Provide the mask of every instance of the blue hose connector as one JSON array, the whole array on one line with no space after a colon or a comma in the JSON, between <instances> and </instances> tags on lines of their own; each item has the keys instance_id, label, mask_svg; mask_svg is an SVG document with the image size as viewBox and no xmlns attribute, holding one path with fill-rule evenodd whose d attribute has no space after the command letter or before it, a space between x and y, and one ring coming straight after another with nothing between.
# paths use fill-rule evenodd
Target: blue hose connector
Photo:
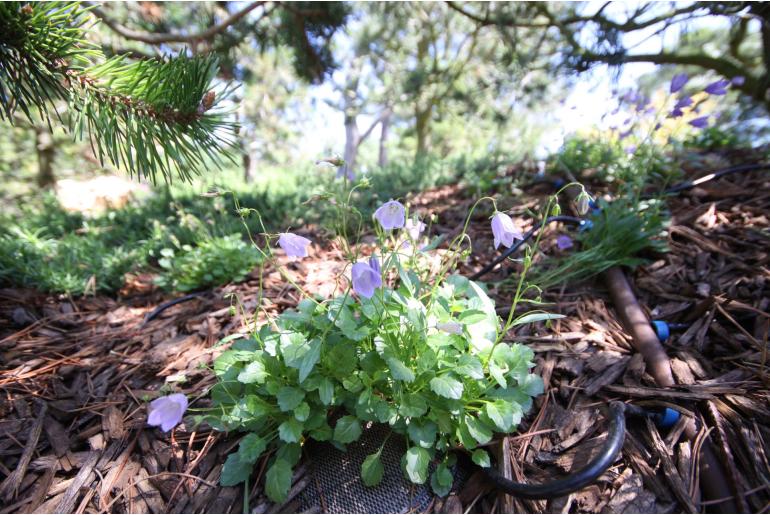
<instances>
[{"instance_id":1,"label":"blue hose connector","mask_svg":"<svg viewBox=\"0 0 770 515\"><path fill-rule=\"evenodd\" d=\"M565 186L567 184L565 180L560 178L558 178L553 180L553 187L558 190Z\"/></svg>"},{"instance_id":2,"label":"blue hose connector","mask_svg":"<svg viewBox=\"0 0 770 515\"><path fill-rule=\"evenodd\" d=\"M653 320L652 325L659 340L662 343L666 342L670 336L670 329L669 325L665 321L659 320Z\"/></svg>"},{"instance_id":3,"label":"blue hose connector","mask_svg":"<svg viewBox=\"0 0 770 515\"><path fill-rule=\"evenodd\" d=\"M667 407L662 413L658 413L654 418L654 422L655 422L657 426L663 429L667 429L674 426L681 416L679 412Z\"/></svg>"},{"instance_id":4,"label":"blue hose connector","mask_svg":"<svg viewBox=\"0 0 770 515\"><path fill-rule=\"evenodd\" d=\"M580 221L578 230L582 232L583 231L592 230L593 226L594 225L592 221L587 219L584 219Z\"/></svg>"}]
</instances>

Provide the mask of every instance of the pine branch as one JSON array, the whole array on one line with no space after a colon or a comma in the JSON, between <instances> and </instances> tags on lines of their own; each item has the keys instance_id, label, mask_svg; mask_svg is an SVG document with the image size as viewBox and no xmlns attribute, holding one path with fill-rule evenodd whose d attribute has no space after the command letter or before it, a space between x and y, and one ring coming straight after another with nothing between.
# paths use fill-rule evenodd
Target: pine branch
<instances>
[{"instance_id":1,"label":"pine branch","mask_svg":"<svg viewBox=\"0 0 770 515\"><path fill-rule=\"evenodd\" d=\"M230 16L219 24L199 33L189 35L168 33L164 34L135 31L119 24L113 20L105 13L97 7L93 7L92 12L105 23L108 27L121 36L127 39L143 42L148 44L157 45L165 43L192 43L198 41L202 41L209 40L240 20L256 8L267 3L263 1L257 1L249 4L239 11ZM88 6L88 1L84 3Z\"/></svg>"},{"instance_id":2,"label":"pine branch","mask_svg":"<svg viewBox=\"0 0 770 515\"><path fill-rule=\"evenodd\" d=\"M216 93L214 85L218 68L216 57L208 57L149 59L132 62L121 56L108 59L100 64L92 64L104 56L85 39L84 28L88 12L75 2L54 2L29 4L0 2L0 118L14 122L14 114L20 110L32 123L34 110L50 124L49 110L56 113L56 102L66 100L70 103L69 129L77 138L88 138L95 153L103 164L106 160L135 174L157 181L158 171L168 183L176 171L184 181L201 173L210 163L221 165L221 154L233 161L230 151L234 147L237 126L220 107L231 91L227 86Z\"/></svg>"}]
</instances>

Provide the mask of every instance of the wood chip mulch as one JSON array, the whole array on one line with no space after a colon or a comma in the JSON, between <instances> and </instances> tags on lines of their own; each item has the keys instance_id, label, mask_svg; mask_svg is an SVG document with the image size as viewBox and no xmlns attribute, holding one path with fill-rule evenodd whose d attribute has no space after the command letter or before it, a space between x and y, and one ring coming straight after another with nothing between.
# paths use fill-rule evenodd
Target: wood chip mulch
<instances>
[{"instance_id":1,"label":"wood chip mulch","mask_svg":"<svg viewBox=\"0 0 770 515\"><path fill-rule=\"evenodd\" d=\"M537 324L518 331L514 340L529 344L537 353L537 372L545 379L546 389L516 434L500 438L497 445L515 480L544 482L581 467L598 449L608 428L601 408L614 399L654 408L671 407L684 414L700 418L708 431L693 443L681 438L684 418L671 429L661 430L653 424L630 420L621 458L593 485L566 497L549 501L526 501L495 494L478 471L447 498L431 503L434 512L676 512L711 511L698 484L698 448L703 438L710 438L727 472L727 480L742 511L770 511L770 374L768 354L770 255L770 178L765 171L725 177L671 199L670 252L657 257L631 274L640 300L652 317L688 325L665 343L678 388L658 389L616 318L605 289L598 283L575 285L546 295L554 304L551 310L568 316L548 328ZM0 512L134 513L243 512L243 487L219 487L218 480L225 456L237 445L238 437L184 424L167 434L146 425L146 405L161 389L186 393L193 409L214 382L207 366L225 347L216 345L223 337L245 331L257 309L256 279L202 293L196 299L173 306L145 324L145 317L163 300L156 291L115 300L107 297L59 298L31 291L0 289ZM287 263L293 278L305 289L327 296L343 285L328 282L345 268L342 251L328 245L299 263ZM457 234L471 202L455 185L427 191L411 200L419 212L437 212L441 218L433 233ZM296 511L306 466L297 467L294 494L282 507L269 503L262 491L265 462L256 467L248 492L249 512ZM299 295L272 269L266 271L262 309L275 314L296 304ZM484 218L480 214L473 237L475 254L462 271L473 271L492 258L490 235ZM549 228L544 248L548 253L561 228Z\"/></svg>"}]
</instances>

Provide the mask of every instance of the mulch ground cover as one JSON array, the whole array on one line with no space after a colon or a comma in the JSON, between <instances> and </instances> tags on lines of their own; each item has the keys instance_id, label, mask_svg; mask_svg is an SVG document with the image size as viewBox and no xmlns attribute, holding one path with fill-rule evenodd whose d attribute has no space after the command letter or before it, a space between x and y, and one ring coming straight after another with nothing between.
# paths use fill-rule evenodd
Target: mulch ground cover
<instances>
[{"instance_id":1,"label":"mulch ground cover","mask_svg":"<svg viewBox=\"0 0 770 515\"><path fill-rule=\"evenodd\" d=\"M768 350L770 255L770 176L762 171L723 177L670 199L669 252L655 257L631 273L639 299L652 317L687 325L665 344L678 387L658 389L615 314L603 285L597 282L570 285L545 294L552 311L567 315L548 328L539 323L519 329L510 339L528 344L536 351L537 373L543 377L547 388L514 435L500 436L494 443L515 480L537 482L557 478L587 462L602 442L608 427L601 409L611 399L651 407L669 407L702 420L703 432L693 443L682 438L684 417L671 429L661 430L643 421L629 421L622 455L596 483L572 495L549 501L528 501L495 494L481 473L472 471L447 499L433 499L430 512L688 512L714 509L699 489L698 448L709 437L727 473L726 479L741 511L770 511L770 376ZM3 513L38 512L243 512L245 499L250 513L306 510L299 498L310 481L307 462L314 457L306 451L287 502L277 507L261 491L266 460L257 465L247 493L240 487L219 487L219 475L226 455L238 444L238 436L183 424L168 434L146 425L146 405L165 384L188 395L192 407L203 404L214 377L207 366L227 345L216 345L225 336L246 332L258 307L257 278L209 291L170 307L148 322L147 315L168 298L148 288L147 277L134 277L127 289L135 293L116 299L105 297L61 298L23 290L0 289L0 504ZM342 252L332 246L316 246L311 258L286 264L291 275L306 290L328 296L343 286L332 281L345 268ZM458 234L472 200L454 185L426 191L411 200L415 209L440 215L433 234ZM266 269L261 309L270 314L295 306L300 297L275 269ZM460 269L469 275L494 257L487 215L482 213L472 223L473 255ZM554 238L566 228L551 226L544 241L543 253L556 252ZM490 281L490 291L502 308L511 291ZM513 265L509 264L484 279L503 279ZM325 505L323 488L310 511L321 511ZM521 213L543 201L540 197L514 209ZM697 178L706 171L694 166L688 173Z\"/></svg>"}]
</instances>

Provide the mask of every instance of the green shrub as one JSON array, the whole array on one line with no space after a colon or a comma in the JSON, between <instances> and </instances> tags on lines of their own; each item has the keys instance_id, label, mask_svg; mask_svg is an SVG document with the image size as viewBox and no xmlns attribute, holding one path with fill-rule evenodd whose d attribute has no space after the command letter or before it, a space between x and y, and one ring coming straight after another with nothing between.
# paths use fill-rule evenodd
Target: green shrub
<instances>
[{"instance_id":1,"label":"green shrub","mask_svg":"<svg viewBox=\"0 0 770 515\"><path fill-rule=\"evenodd\" d=\"M243 280L259 261L261 253L250 243L244 242L238 234L201 241L198 246L184 245L177 251L171 248L164 248L160 252L159 264L163 270L156 280L156 284L165 289L186 292Z\"/></svg>"}]
</instances>

